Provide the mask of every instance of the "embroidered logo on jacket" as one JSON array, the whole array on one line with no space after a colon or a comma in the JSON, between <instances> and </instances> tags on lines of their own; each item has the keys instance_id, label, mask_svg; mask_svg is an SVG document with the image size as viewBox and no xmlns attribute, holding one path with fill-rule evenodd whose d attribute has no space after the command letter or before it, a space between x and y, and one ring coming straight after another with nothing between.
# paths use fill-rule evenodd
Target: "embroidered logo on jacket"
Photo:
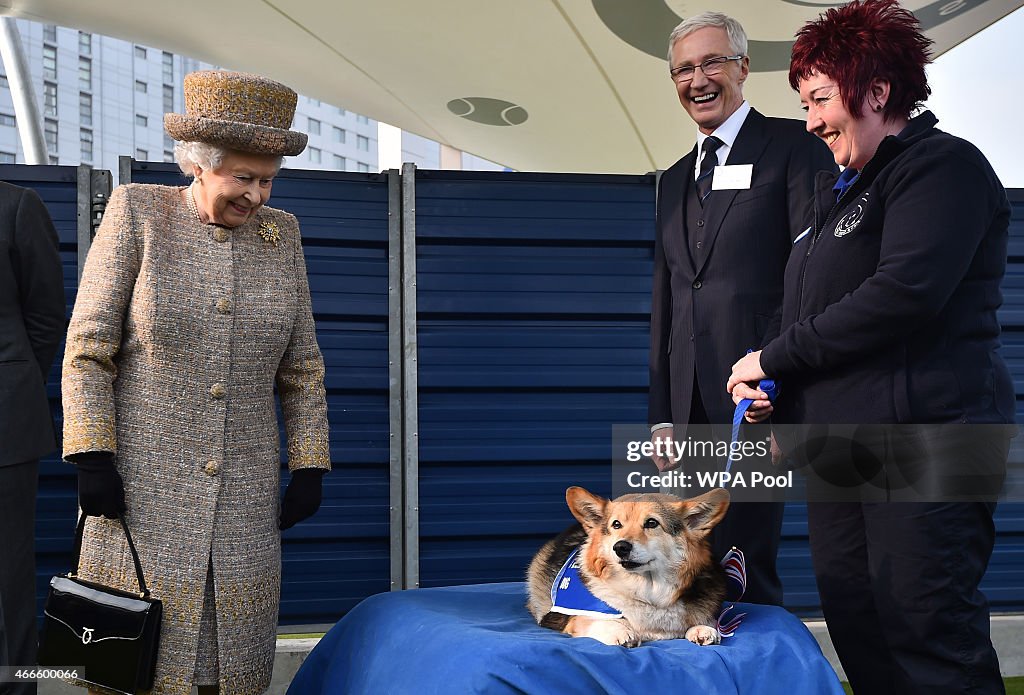
<instances>
[{"instance_id":1,"label":"embroidered logo on jacket","mask_svg":"<svg viewBox=\"0 0 1024 695\"><path fill-rule=\"evenodd\" d=\"M862 220L870 193L865 193L857 203L855 209L848 213L838 221L834 231L834 236L840 238L852 232L859 224Z\"/></svg>"}]
</instances>

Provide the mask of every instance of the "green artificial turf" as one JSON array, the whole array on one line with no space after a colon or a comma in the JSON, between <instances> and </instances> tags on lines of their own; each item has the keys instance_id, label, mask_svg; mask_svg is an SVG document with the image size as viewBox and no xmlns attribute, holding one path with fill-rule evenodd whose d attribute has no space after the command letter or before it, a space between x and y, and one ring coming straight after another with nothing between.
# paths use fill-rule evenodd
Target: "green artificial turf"
<instances>
[{"instance_id":1,"label":"green artificial turf","mask_svg":"<svg viewBox=\"0 0 1024 695\"><path fill-rule=\"evenodd\" d=\"M1007 695L1024 695L1024 677L1005 678L1004 681ZM848 683L844 682L842 684L846 693L852 695L853 692Z\"/></svg>"}]
</instances>

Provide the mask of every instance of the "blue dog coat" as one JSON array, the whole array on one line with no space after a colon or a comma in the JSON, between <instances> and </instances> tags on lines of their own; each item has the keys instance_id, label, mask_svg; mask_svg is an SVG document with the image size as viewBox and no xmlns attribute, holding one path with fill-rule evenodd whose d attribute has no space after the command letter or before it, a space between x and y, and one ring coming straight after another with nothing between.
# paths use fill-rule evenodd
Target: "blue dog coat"
<instances>
[{"instance_id":1,"label":"blue dog coat","mask_svg":"<svg viewBox=\"0 0 1024 695\"><path fill-rule=\"evenodd\" d=\"M579 574L580 560L578 556L580 548L577 548L567 559L556 576L551 588L552 612L570 615L578 615L602 619L613 619L622 617L621 613L595 596L586 586Z\"/></svg>"}]
</instances>

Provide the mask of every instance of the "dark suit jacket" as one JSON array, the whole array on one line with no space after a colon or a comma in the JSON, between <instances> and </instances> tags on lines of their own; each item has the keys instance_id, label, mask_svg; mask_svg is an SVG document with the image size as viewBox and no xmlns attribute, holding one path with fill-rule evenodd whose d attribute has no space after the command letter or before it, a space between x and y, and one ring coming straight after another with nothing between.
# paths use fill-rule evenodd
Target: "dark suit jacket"
<instances>
[{"instance_id":1,"label":"dark suit jacket","mask_svg":"<svg viewBox=\"0 0 1024 695\"><path fill-rule=\"evenodd\" d=\"M753 164L750 189L713 191L705 204L707 254L697 268L691 260L685 231L687 187L693 184L696 148L663 173L659 186L651 327L649 422L688 423L695 370L705 409L712 423L731 423L733 404L724 387L734 362L749 349L758 349L781 303L784 270L794 239L810 225L810 205L816 172L837 170L831 153L820 139L806 132L803 122L789 119L768 118L751 109L728 156L727 164Z\"/></svg>"},{"instance_id":2,"label":"dark suit jacket","mask_svg":"<svg viewBox=\"0 0 1024 695\"><path fill-rule=\"evenodd\" d=\"M45 390L46 378L65 332L65 305L63 275L56 232L46 209L37 194L31 190L0 182L0 466L11 465L39 458L56 448L53 422Z\"/></svg>"}]
</instances>

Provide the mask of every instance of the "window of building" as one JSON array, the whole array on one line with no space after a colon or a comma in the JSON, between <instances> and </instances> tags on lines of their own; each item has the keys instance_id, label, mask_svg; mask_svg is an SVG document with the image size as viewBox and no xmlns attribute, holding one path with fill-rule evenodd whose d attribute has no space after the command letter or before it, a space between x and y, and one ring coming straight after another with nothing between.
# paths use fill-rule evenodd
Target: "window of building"
<instances>
[{"instance_id":1,"label":"window of building","mask_svg":"<svg viewBox=\"0 0 1024 695\"><path fill-rule=\"evenodd\" d=\"M366 173L370 171L369 165L366 163L362 162L358 162L358 171L361 172Z\"/></svg>"},{"instance_id":2,"label":"window of building","mask_svg":"<svg viewBox=\"0 0 1024 695\"><path fill-rule=\"evenodd\" d=\"M80 92L80 124L84 126L91 126L93 123L92 108L92 95L84 92Z\"/></svg>"},{"instance_id":3,"label":"window of building","mask_svg":"<svg viewBox=\"0 0 1024 695\"><path fill-rule=\"evenodd\" d=\"M4 152L0 152L0 164L16 164L16 157L14 153Z\"/></svg>"},{"instance_id":4,"label":"window of building","mask_svg":"<svg viewBox=\"0 0 1024 695\"><path fill-rule=\"evenodd\" d=\"M16 127L16 120L14 116L9 114L0 113L0 126Z\"/></svg>"},{"instance_id":5,"label":"window of building","mask_svg":"<svg viewBox=\"0 0 1024 695\"><path fill-rule=\"evenodd\" d=\"M84 128L80 130L81 152L81 161L87 163L92 161L93 157L93 134L91 130Z\"/></svg>"},{"instance_id":6,"label":"window of building","mask_svg":"<svg viewBox=\"0 0 1024 695\"><path fill-rule=\"evenodd\" d=\"M162 56L163 66L163 82L173 84L174 82L173 59L173 54L168 52L163 52Z\"/></svg>"},{"instance_id":7,"label":"window of building","mask_svg":"<svg viewBox=\"0 0 1024 695\"><path fill-rule=\"evenodd\" d=\"M48 116L57 117L57 87L56 83L48 82L44 82L43 89L43 104L44 116Z\"/></svg>"},{"instance_id":8,"label":"window of building","mask_svg":"<svg viewBox=\"0 0 1024 695\"><path fill-rule=\"evenodd\" d=\"M308 118L308 134L313 135L321 135L321 123L319 120L312 118Z\"/></svg>"},{"instance_id":9,"label":"window of building","mask_svg":"<svg viewBox=\"0 0 1024 695\"><path fill-rule=\"evenodd\" d=\"M340 107L335 107L337 111L338 115L345 116L347 112L344 108Z\"/></svg>"},{"instance_id":10,"label":"window of building","mask_svg":"<svg viewBox=\"0 0 1024 695\"><path fill-rule=\"evenodd\" d=\"M58 165L59 163L59 159L58 155L49 155L48 160L49 164L52 165Z\"/></svg>"},{"instance_id":11,"label":"window of building","mask_svg":"<svg viewBox=\"0 0 1024 695\"><path fill-rule=\"evenodd\" d=\"M79 56L79 85L81 89L91 90L92 86L92 62L90 58Z\"/></svg>"},{"instance_id":12,"label":"window of building","mask_svg":"<svg viewBox=\"0 0 1024 695\"><path fill-rule=\"evenodd\" d=\"M174 162L174 154L173 150L164 150L163 154L165 162Z\"/></svg>"},{"instance_id":13,"label":"window of building","mask_svg":"<svg viewBox=\"0 0 1024 695\"><path fill-rule=\"evenodd\" d=\"M135 122L137 126L144 127L148 127L148 117L140 114L136 114L135 118Z\"/></svg>"},{"instance_id":14,"label":"window of building","mask_svg":"<svg viewBox=\"0 0 1024 695\"><path fill-rule=\"evenodd\" d=\"M163 109L165 113L172 113L174 110L174 86L167 84L163 84Z\"/></svg>"},{"instance_id":15,"label":"window of building","mask_svg":"<svg viewBox=\"0 0 1024 695\"><path fill-rule=\"evenodd\" d=\"M313 98L309 98L309 105L317 107L321 106L321 101L318 99Z\"/></svg>"},{"instance_id":16,"label":"window of building","mask_svg":"<svg viewBox=\"0 0 1024 695\"><path fill-rule=\"evenodd\" d=\"M136 58L145 60L147 57L147 48L140 46L134 46L134 53Z\"/></svg>"},{"instance_id":17,"label":"window of building","mask_svg":"<svg viewBox=\"0 0 1024 695\"><path fill-rule=\"evenodd\" d=\"M5 88L9 88L8 77L4 74L0 74L0 87Z\"/></svg>"},{"instance_id":18,"label":"window of building","mask_svg":"<svg viewBox=\"0 0 1024 695\"><path fill-rule=\"evenodd\" d=\"M163 138L163 145L164 149L171 150L175 149L175 143L174 139L169 136L168 134L164 133Z\"/></svg>"},{"instance_id":19,"label":"window of building","mask_svg":"<svg viewBox=\"0 0 1024 695\"><path fill-rule=\"evenodd\" d=\"M45 24L43 27L43 40L46 41L56 43L56 25L50 24Z\"/></svg>"},{"instance_id":20,"label":"window of building","mask_svg":"<svg viewBox=\"0 0 1024 695\"><path fill-rule=\"evenodd\" d=\"M335 142L344 143L346 142L346 131L343 129L337 127L333 127L333 138Z\"/></svg>"},{"instance_id":21,"label":"window of building","mask_svg":"<svg viewBox=\"0 0 1024 695\"><path fill-rule=\"evenodd\" d=\"M313 147L309 147L309 157L311 162L317 164L321 163L322 159L322 152L319 148Z\"/></svg>"},{"instance_id":22,"label":"window of building","mask_svg":"<svg viewBox=\"0 0 1024 695\"><path fill-rule=\"evenodd\" d=\"M341 171L345 171L346 167L346 159L338 154L333 156L334 165L335 169Z\"/></svg>"},{"instance_id":23,"label":"window of building","mask_svg":"<svg viewBox=\"0 0 1024 695\"><path fill-rule=\"evenodd\" d=\"M137 80L135 82L135 92L146 93L148 92L148 86L146 82Z\"/></svg>"},{"instance_id":24,"label":"window of building","mask_svg":"<svg viewBox=\"0 0 1024 695\"><path fill-rule=\"evenodd\" d=\"M357 123L367 125L365 124L369 124L369 118L363 115L357 115Z\"/></svg>"},{"instance_id":25,"label":"window of building","mask_svg":"<svg viewBox=\"0 0 1024 695\"><path fill-rule=\"evenodd\" d=\"M53 46L43 45L43 75L44 79L57 80L57 48Z\"/></svg>"},{"instance_id":26,"label":"window of building","mask_svg":"<svg viewBox=\"0 0 1024 695\"><path fill-rule=\"evenodd\" d=\"M138 161L148 161L149 157L148 151L144 149L137 149L135 159Z\"/></svg>"},{"instance_id":27,"label":"window of building","mask_svg":"<svg viewBox=\"0 0 1024 695\"><path fill-rule=\"evenodd\" d=\"M85 55L91 55L92 51L92 33L79 31L79 53Z\"/></svg>"},{"instance_id":28,"label":"window of building","mask_svg":"<svg viewBox=\"0 0 1024 695\"><path fill-rule=\"evenodd\" d=\"M58 147L58 122L55 120L45 119L44 124L44 138L48 151L52 154L56 154Z\"/></svg>"},{"instance_id":29,"label":"window of building","mask_svg":"<svg viewBox=\"0 0 1024 695\"><path fill-rule=\"evenodd\" d=\"M357 149L364 151L369 151L369 140L367 136L357 135Z\"/></svg>"}]
</instances>

